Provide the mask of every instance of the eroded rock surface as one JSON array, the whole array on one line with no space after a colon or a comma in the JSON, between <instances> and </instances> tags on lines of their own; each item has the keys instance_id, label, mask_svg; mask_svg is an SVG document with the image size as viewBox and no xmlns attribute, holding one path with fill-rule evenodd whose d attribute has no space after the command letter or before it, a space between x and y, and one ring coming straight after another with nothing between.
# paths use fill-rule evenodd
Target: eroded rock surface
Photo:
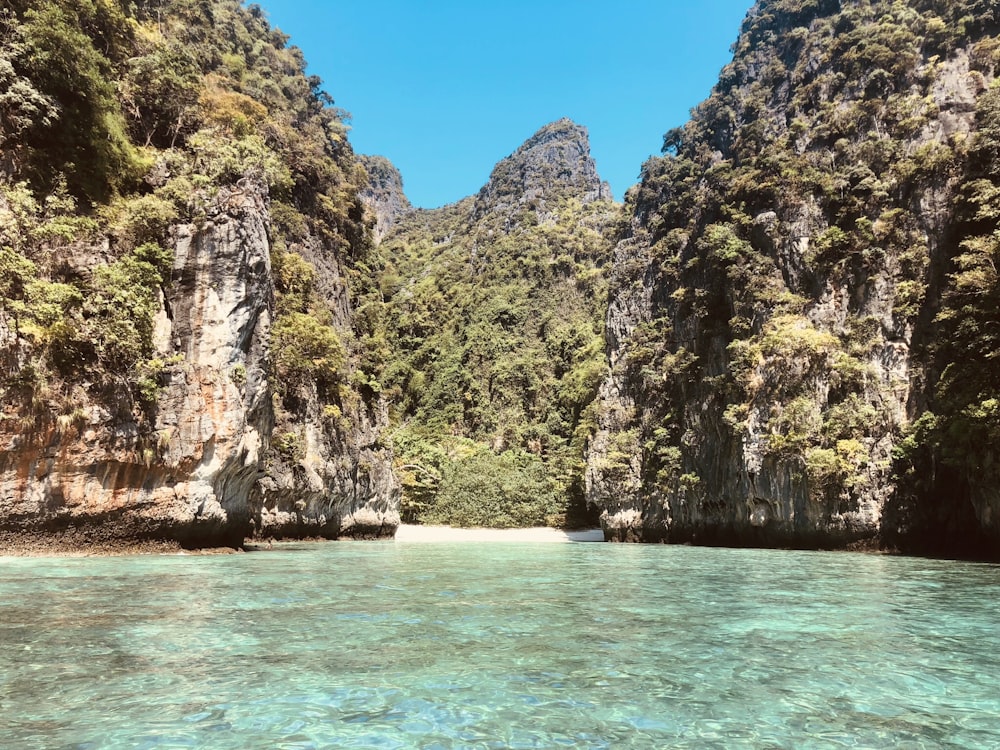
<instances>
[{"instance_id":1,"label":"eroded rock surface","mask_svg":"<svg viewBox=\"0 0 1000 750\"><path fill-rule=\"evenodd\" d=\"M754 7L712 97L695 110L691 124L666 135L666 156L645 164L642 183L628 196L632 222L615 251L607 325L611 374L602 385L587 466L588 500L600 506L607 539L803 547L887 546L958 554L980 534L991 534L997 551L995 492L954 490L936 502L900 490L897 449L914 419L929 407L936 375L928 344L956 249L955 231L967 143L975 140L977 106L995 74L994 62L983 62L976 39L960 39L947 51L924 43L922 21L855 4L821 3L792 12L762 1ZM846 65L841 55L855 35L871 41L903 28L907 42L895 45L900 63ZM979 528L962 520L974 510ZM931 477L931 465L915 469Z\"/></svg>"},{"instance_id":2,"label":"eroded rock surface","mask_svg":"<svg viewBox=\"0 0 1000 750\"><path fill-rule=\"evenodd\" d=\"M381 444L380 430L385 423L384 404L360 400L339 431L324 428L320 405L306 402L295 428L308 435L308 450L294 462L276 462L272 440L277 421L267 339L274 307L274 284L271 274L268 203L264 189L247 179L237 187L223 190L208 208L205 222L173 228L174 263L154 335L157 356L164 364L162 387L151 413L132 403L124 392L115 403L92 403L68 418L50 422L8 412L0 425L0 547L18 546L28 539L52 544L122 546L145 541L172 541L191 547L238 545L249 535L391 537L398 523L398 485L391 471L391 452ZM0 346L7 369L25 365L28 345L9 326L9 317L0 314ZM344 297L340 276L330 272L327 283ZM337 317L344 326L349 312L345 301Z\"/></svg>"},{"instance_id":3,"label":"eroded rock surface","mask_svg":"<svg viewBox=\"0 0 1000 750\"><path fill-rule=\"evenodd\" d=\"M368 185L360 192L360 197L375 219L373 235L376 242L380 242L392 229L400 219L410 213L413 209L403 190L403 180L399 171L386 157L362 155L358 157L368 176Z\"/></svg>"},{"instance_id":4,"label":"eroded rock surface","mask_svg":"<svg viewBox=\"0 0 1000 750\"><path fill-rule=\"evenodd\" d=\"M589 136L586 129L566 117L540 129L512 154L499 162L492 172L489 180L477 196L473 216L479 218L490 212L512 214L525 207L533 208L544 218L545 204L571 195L585 205L598 200L612 200L611 188L601 180L590 152Z\"/></svg>"}]
</instances>

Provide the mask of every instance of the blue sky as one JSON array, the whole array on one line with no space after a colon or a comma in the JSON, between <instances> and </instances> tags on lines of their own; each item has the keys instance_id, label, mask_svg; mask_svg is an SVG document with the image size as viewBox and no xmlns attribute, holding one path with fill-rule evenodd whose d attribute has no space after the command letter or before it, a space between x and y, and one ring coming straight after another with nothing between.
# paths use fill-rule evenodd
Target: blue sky
<instances>
[{"instance_id":1,"label":"blue sky","mask_svg":"<svg viewBox=\"0 0 1000 750\"><path fill-rule=\"evenodd\" d=\"M339 106L352 113L351 141L356 152L388 156L402 172L406 193L417 207L436 207L479 191L494 165L545 124L565 116L587 127L598 169L619 199L637 179L642 162L660 149L663 132L686 121L691 108L706 97L725 63L752 0L532 0L495 2L444 0L259 0L273 24L283 30L305 54L311 74L319 75Z\"/></svg>"}]
</instances>

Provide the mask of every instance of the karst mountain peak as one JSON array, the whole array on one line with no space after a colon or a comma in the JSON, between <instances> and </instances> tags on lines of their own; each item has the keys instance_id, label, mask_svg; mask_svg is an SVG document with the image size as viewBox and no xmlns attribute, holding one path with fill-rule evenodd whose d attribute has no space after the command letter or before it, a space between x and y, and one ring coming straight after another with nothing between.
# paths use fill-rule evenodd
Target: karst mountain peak
<instances>
[{"instance_id":1,"label":"karst mountain peak","mask_svg":"<svg viewBox=\"0 0 1000 750\"><path fill-rule=\"evenodd\" d=\"M487 183L477 195L475 214L479 216L490 211L509 211L518 206L575 198L584 204L600 200L611 200L611 190L608 184L602 181L590 151L589 135L587 129L566 117L541 127L515 151L500 161L494 168Z\"/></svg>"},{"instance_id":2,"label":"karst mountain peak","mask_svg":"<svg viewBox=\"0 0 1000 750\"><path fill-rule=\"evenodd\" d=\"M591 153L588 129L564 116L541 127L513 152L499 161L492 170L489 179L474 196L471 220L475 221L487 214L515 213L524 208L546 210L556 203L572 198L584 205L597 201L612 201L612 191L608 183L601 179ZM384 156L360 156L360 160L369 175L368 187L361 194L375 221L374 238L379 242L412 208L405 194L403 179L398 169ZM427 208L432 212L439 209Z\"/></svg>"}]
</instances>

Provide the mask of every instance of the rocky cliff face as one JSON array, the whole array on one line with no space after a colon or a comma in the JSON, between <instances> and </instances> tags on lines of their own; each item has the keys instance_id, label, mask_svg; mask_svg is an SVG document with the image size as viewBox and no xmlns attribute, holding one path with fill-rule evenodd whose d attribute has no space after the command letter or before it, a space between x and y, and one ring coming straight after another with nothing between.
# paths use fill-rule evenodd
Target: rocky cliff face
<instances>
[{"instance_id":1,"label":"rocky cliff face","mask_svg":"<svg viewBox=\"0 0 1000 750\"><path fill-rule=\"evenodd\" d=\"M275 301L269 238L269 205L263 185L246 179L239 186L222 191L208 207L202 223L176 225L170 232L174 249L171 276L155 318L154 353L163 366L155 405L143 414L125 394L111 402L88 400L68 419L26 418L9 403L0 431L0 546L18 547L30 543L87 547L170 541L191 547L240 545L246 537L290 536L359 537L392 536L398 523L398 483L391 471L391 451L379 442L385 420L384 407L377 399L366 405L360 397L340 428L327 426L318 401L304 397L299 415L285 412L275 394L274 367L268 351ZM5 317L3 352L7 371L31 365L32 343L18 338ZM277 435L301 435L304 451L291 457L274 445ZM331 288L344 291L333 261L328 260Z\"/></svg>"},{"instance_id":2,"label":"rocky cliff face","mask_svg":"<svg viewBox=\"0 0 1000 750\"><path fill-rule=\"evenodd\" d=\"M489 212L516 215L522 208L529 207L544 213L547 205L555 206L561 198L574 197L584 205L599 200L610 201L612 197L610 187L600 179L593 159L590 154L589 137L586 129L566 117L542 128L512 154L499 162L494 169L489 180L477 196L473 213L473 220L479 220Z\"/></svg>"},{"instance_id":3,"label":"rocky cliff face","mask_svg":"<svg viewBox=\"0 0 1000 750\"><path fill-rule=\"evenodd\" d=\"M374 240L379 243L391 230L399 220L413 210L411 205L404 192L402 176L396 167L385 157L377 156L360 156L359 161L364 168L368 177L367 184L360 193L362 201L375 220L373 231Z\"/></svg>"},{"instance_id":4,"label":"rocky cliff face","mask_svg":"<svg viewBox=\"0 0 1000 750\"><path fill-rule=\"evenodd\" d=\"M373 243L361 196L365 175L350 147L341 114L284 35L269 26L260 8L229 0L89 4L14 0L0 29L0 59L17 91L4 105L0 164L0 549L26 546L238 545L248 536L390 537L397 526L399 486L393 474L391 448L383 441L387 406L365 368L367 354L349 292L368 278L361 270Z\"/></svg>"},{"instance_id":5,"label":"rocky cliff face","mask_svg":"<svg viewBox=\"0 0 1000 750\"><path fill-rule=\"evenodd\" d=\"M606 537L618 540L833 547L886 544L926 550L927 524L915 523L927 498L902 501L895 450L931 397L936 376L927 347L956 252L956 212L976 123L976 107L995 75L995 19L960 27L952 4L922 2L923 16L901 3L800 3L760 2L752 9L719 85L686 126L665 136L665 156L645 164L642 182L627 199L633 222L615 252L607 328L612 372L600 389L598 429L590 446L587 471L588 499L601 507ZM938 526L963 526L965 492L956 487ZM947 543L961 554L960 533ZM983 520L980 533L993 533Z\"/></svg>"},{"instance_id":6,"label":"rocky cliff face","mask_svg":"<svg viewBox=\"0 0 1000 750\"><path fill-rule=\"evenodd\" d=\"M392 537L399 522L400 484L392 469L393 451L385 434L389 426L386 400L370 385L369 376L358 364L366 357L366 342L359 340L355 329L358 323L350 300L347 270L316 236L307 235L290 244L287 249L315 270L315 296L322 311L330 311L331 325L345 345L348 356L333 389L311 379L296 383L273 384L280 397L276 399L271 451L265 459L265 476L261 479L262 507L258 535L296 537L306 536L368 538Z\"/></svg>"}]
</instances>

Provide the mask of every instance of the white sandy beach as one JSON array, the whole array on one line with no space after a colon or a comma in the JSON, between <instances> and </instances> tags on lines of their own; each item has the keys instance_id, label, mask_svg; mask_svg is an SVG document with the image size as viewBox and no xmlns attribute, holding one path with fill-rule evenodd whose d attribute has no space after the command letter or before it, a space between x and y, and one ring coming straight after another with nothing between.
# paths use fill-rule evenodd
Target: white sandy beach
<instances>
[{"instance_id":1,"label":"white sandy beach","mask_svg":"<svg viewBox=\"0 0 1000 750\"><path fill-rule=\"evenodd\" d=\"M444 526L405 525L399 525L395 538L396 542L519 542L546 543L595 542L604 542L603 533L600 529L571 531L542 527L514 529L459 528Z\"/></svg>"}]
</instances>

